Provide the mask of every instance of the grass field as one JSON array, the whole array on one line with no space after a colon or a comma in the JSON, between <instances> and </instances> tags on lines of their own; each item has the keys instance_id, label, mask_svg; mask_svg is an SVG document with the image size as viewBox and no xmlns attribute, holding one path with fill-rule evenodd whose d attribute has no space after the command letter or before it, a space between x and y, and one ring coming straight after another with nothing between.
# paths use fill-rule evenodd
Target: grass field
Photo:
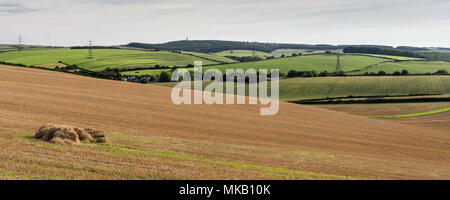
<instances>
[{"instance_id":1,"label":"grass field","mask_svg":"<svg viewBox=\"0 0 450 200\"><path fill-rule=\"evenodd\" d=\"M7 66L0 66L0 114L0 179L231 179L347 179L450 179L449 162L450 150L446 141L450 141L450 135L423 128L351 115L314 107L280 102L280 111L276 116L259 116L261 105L174 105L170 100L171 88L98 79L51 71ZM105 144L54 145L30 138L40 126L48 123L69 125L103 130L110 142Z\"/></svg>"},{"instance_id":2,"label":"grass field","mask_svg":"<svg viewBox=\"0 0 450 200\"><path fill-rule=\"evenodd\" d=\"M373 66L370 67L366 69L357 72L353 72L349 74L363 74L366 72L373 72L377 73L380 71L384 71L387 73L391 74L395 72L395 71L399 71L400 72L405 69L406 71L407 69L410 74L420 74L433 73L438 71L439 70L445 70L450 71L450 62L436 61L406 61L402 62L388 62Z\"/></svg>"},{"instance_id":3,"label":"grass field","mask_svg":"<svg viewBox=\"0 0 450 200\"><path fill-rule=\"evenodd\" d=\"M82 68L94 71L100 71L109 68L125 68L148 67L152 67L156 65L167 66L185 66L193 63L197 60L202 60L205 65L212 64L217 64L217 62L211 61L188 55L163 51L157 51L153 52L136 50L108 49L94 49L94 59L87 59L88 50L84 49L78 49L74 50L68 49L53 49L51 50L29 50L0 53L0 60L12 63L30 65L43 65L51 63L57 63L61 61L67 64L76 64Z\"/></svg>"},{"instance_id":4,"label":"grass field","mask_svg":"<svg viewBox=\"0 0 450 200\"><path fill-rule=\"evenodd\" d=\"M436 61L429 61L417 60L411 61L406 59L415 59L413 58L378 55L370 55L351 54L347 55L341 56L341 69L349 75L362 75L367 72L375 72L384 71L390 75L396 71L408 70L409 74L422 74L433 73L439 70L445 70L450 71L450 62ZM291 70L303 71L314 70L319 73L323 71L334 72L336 68L337 59L335 55L319 54L321 55L316 55L302 56L252 62L238 63L222 65L216 65L208 67L204 67L204 71L210 68L215 68L219 69L223 72L227 69L243 69L245 70L251 68L260 69L280 69L280 71L286 74ZM157 74L147 70L137 72L136 74ZM406 60L399 62L393 62L399 60ZM193 70L192 68L188 68L188 70Z\"/></svg>"},{"instance_id":5,"label":"grass field","mask_svg":"<svg viewBox=\"0 0 450 200\"><path fill-rule=\"evenodd\" d=\"M450 94L450 76L413 76L391 77L387 76L385 77L339 77L317 78L312 78L308 79L302 78L285 79L280 81L280 98L284 100L311 99L333 97L346 97L351 95L356 96L377 96L388 95L392 96L399 95L422 94Z\"/></svg>"},{"instance_id":6,"label":"grass field","mask_svg":"<svg viewBox=\"0 0 450 200\"><path fill-rule=\"evenodd\" d=\"M17 50L17 47L16 47L12 45L0 45L0 54L1 52L12 51Z\"/></svg>"},{"instance_id":7,"label":"grass field","mask_svg":"<svg viewBox=\"0 0 450 200\"><path fill-rule=\"evenodd\" d=\"M441 113L448 112L450 111L450 107L448 107L446 108L440 109L423 112L415 113L403 114L399 115L381 116L369 116L369 118L402 118L417 117L430 115L437 114Z\"/></svg>"},{"instance_id":8,"label":"grass field","mask_svg":"<svg viewBox=\"0 0 450 200\"><path fill-rule=\"evenodd\" d=\"M421 58L407 57L397 56L387 55L371 54L359 54L361 55L365 55L370 56L383 58L390 59L398 61L421 61L425 59Z\"/></svg>"},{"instance_id":9,"label":"grass field","mask_svg":"<svg viewBox=\"0 0 450 200\"><path fill-rule=\"evenodd\" d=\"M214 68L220 70L224 73L228 69L241 69L246 70L251 68L258 69L268 69L270 73L270 69L280 69L280 72L287 74L290 70L305 71L314 70L318 73L323 71L334 72L336 69L337 57L334 55L320 54L322 55L315 55L291 57L276 59L253 62L233 63L235 64L218 65L203 67L203 71ZM342 70L347 71L362 70L368 66L390 61L386 59L365 56L355 55L346 55L341 57L341 66ZM155 74L150 71L146 70L140 70L138 74ZM192 68L187 68L187 70L195 70Z\"/></svg>"},{"instance_id":10,"label":"grass field","mask_svg":"<svg viewBox=\"0 0 450 200\"><path fill-rule=\"evenodd\" d=\"M164 71L172 71L169 69L149 69L147 70L138 70L128 71L120 72L122 76L123 75L134 75L139 76L146 75L150 75L154 76L159 75Z\"/></svg>"},{"instance_id":11,"label":"grass field","mask_svg":"<svg viewBox=\"0 0 450 200\"><path fill-rule=\"evenodd\" d=\"M218 55L192 52L175 53L166 51L157 51L153 52L149 51L117 49L94 49L94 59L87 59L88 50L80 49L75 50L65 49L26 49L22 51L16 51L7 45L3 45L1 49L10 50L12 51L0 53L0 61L4 61L17 64L34 65L48 68L61 67L65 65L58 63L60 61L67 64L75 64L82 68L94 71L101 71L107 68L124 68L131 69L141 67L152 67L156 65L167 66L176 66L181 67L192 64L196 61L201 60L204 65L215 65L203 67L205 71L210 68L215 68L220 69L223 73L227 69L242 69L246 70L250 68L259 69L277 69L286 74L291 70L304 71L314 70L318 73L324 71L335 72L337 59L335 55L330 55L326 54L291 57L253 62L238 63L235 61ZM341 56L341 69L351 75L361 75L367 72L375 72L384 71L391 74L397 71L408 70L410 74L420 74L433 73L439 70L445 70L450 71L450 62L416 60L412 61L406 59L415 59L395 56L375 55L350 54ZM153 70L146 69L141 70L122 72L125 75L158 75L163 71L171 71L170 69L160 70L162 69ZM277 50L278 53L289 53L294 50L285 49L287 50ZM240 54L251 53L251 51L236 51L235 54ZM220 63L232 63L228 64L219 65ZM186 68L190 71L194 68ZM401 62L393 62L395 61L402 60Z\"/></svg>"},{"instance_id":12,"label":"grass field","mask_svg":"<svg viewBox=\"0 0 450 200\"><path fill-rule=\"evenodd\" d=\"M290 101L306 99L318 99L330 97L367 96L383 96L387 95L392 96L416 94L450 94L450 76L401 76L397 77L389 76L384 76L382 77L333 77L311 78L298 78L284 79L279 81L280 93L280 100L286 101ZM178 83L170 82L172 83L158 83L158 85L172 87ZM208 85L211 82L205 82L204 86ZM248 84L244 87L248 88Z\"/></svg>"},{"instance_id":13,"label":"grass field","mask_svg":"<svg viewBox=\"0 0 450 200\"><path fill-rule=\"evenodd\" d=\"M284 55L287 57L292 55L293 53L298 54L300 53L304 55L318 53L325 53L325 50L317 50L299 49L279 49L270 53L271 55L276 57L278 58Z\"/></svg>"},{"instance_id":14,"label":"grass field","mask_svg":"<svg viewBox=\"0 0 450 200\"><path fill-rule=\"evenodd\" d=\"M254 56L258 56L262 58L264 58L267 56L274 56L275 58L279 58L283 55L287 57L292 55L294 53L298 54L301 53L304 55L318 53L325 53L325 50L318 50L298 49L279 49L270 53L248 50L236 50L224 51L216 53L215 52L216 55L225 56L235 56L239 57ZM332 51L335 52L342 52L342 49L341 51L337 50L339 51Z\"/></svg>"},{"instance_id":15,"label":"grass field","mask_svg":"<svg viewBox=\"0 0 450 200\"><path fill-rule=\"evenodd\" d=\"M256 69L266 69L270 72L271 69L278 69L282 72L286 74L291 70L304 71L314 70L319 73L323 71L334 72L336 69L337 58L336 55L330 55L323 54L319 55L301 56L268 60L253 62L236 63L234 64L218 65L206 67L203 68L204 71L212 68L221 70L223 73L228 69L243 69L244 71L251 68ZM387 61L386 59L355 55L346 55L341 57L341 69L345 71L349 71L361 69L365 68L365 67ZM187 70L194 70L191 68Z\"/></svg>"},{"instance_id":16,"label":"grass field","mask_svg":"<svg viewBox=\"0 0 450 200\"><path fill-rule=\"evenodd\" d=\"M232 59L226 57L220 56L216 54L211 54L195 52L189 52L183 51L183 53L194 55L199 57L208 59L214 61L226 63L234 63L239 62Z\"/></svg>"},{"instance_id":17,"label":"grass field","mask_svg":"<svg viewBox=\"0 0 450 200\"><path fill-rule=\"evenodd\" d=\"M232 56L241 57L254 56L258 56L262 58L265 58L265 56L271 56L271 54L263 52L258 51L246 50L231 50L229 51L224 51L216 53L215 54L219 56Z\"/></svg>"}]
</instances>

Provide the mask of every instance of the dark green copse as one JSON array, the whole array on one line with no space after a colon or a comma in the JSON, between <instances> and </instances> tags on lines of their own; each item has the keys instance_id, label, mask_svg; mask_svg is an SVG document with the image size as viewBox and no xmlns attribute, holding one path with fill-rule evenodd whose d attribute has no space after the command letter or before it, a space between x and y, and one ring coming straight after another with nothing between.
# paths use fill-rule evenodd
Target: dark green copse
<instances>
[{"instance_id":1,"label":"dark green copse","mask_svg":"<svg viewBox=\"0 0 450 200\"><path fill-rule=\"evenodd\" d=\"M159 78L159 82L170 82L171 79L170 74L170 73L166 71L162 71L164 72L161 72Z\"/></svg>"}]
</instances>

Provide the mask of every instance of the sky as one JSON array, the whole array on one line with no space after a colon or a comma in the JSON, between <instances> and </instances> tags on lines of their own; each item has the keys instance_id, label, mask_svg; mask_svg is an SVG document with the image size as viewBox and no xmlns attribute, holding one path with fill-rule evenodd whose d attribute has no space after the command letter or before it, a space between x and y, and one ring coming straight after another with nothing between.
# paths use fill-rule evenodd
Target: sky
<instances>
[{"instance_id":1,"label":"sky","mask_svg":"<svg viewBox=\"0 0 450 200\"><path fill-rule=\"evenodd\" d=\"M442 47L450 47L450 0L299 0L189 0L26 0L0 0L0 43L17 43L19 34L23 36L24 43L31 44L62 46L78 46L87 45L87 40L92 39L95 45L111 45L126 44L130 42L161 43L189 38L191 40L221 40L311 44L372 44L397 46Z\"/></svg>"}]
</instances>

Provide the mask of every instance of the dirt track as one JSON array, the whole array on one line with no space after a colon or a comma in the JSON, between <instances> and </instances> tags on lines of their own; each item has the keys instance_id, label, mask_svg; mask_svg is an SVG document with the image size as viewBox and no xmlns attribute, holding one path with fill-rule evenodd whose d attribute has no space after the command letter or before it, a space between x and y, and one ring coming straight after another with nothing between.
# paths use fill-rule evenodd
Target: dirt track
<instances>
[{"instance_id":1,"label":"dirt track","mask_svg":"<svg viewBox=\"0 0 450 200\"><path fill-rule=\"evenodd\" d=\"M374 119L369 119L319 108L286 103L281 103L279 115L273 116L259 116L259 106L247 105L172 105L170 98L171 88L96 79L55 72L5 66L0 66L0 133L24 133L31 134L44 124L52 123L94 128L113 133L138 136L167 137L224 144L251 146L269 151L282 149L287 151L302 150L313 152L321 152L340 156L341 160L333 164L310 161L294 163L279 163L284 167L297 170L306 169L313 172L353 176L362 178L425 179L450 179L450 135L406 125ZM245 160L278 167L275 159L260 160L250 155L240 159L237 155L215 152L215 156L232 159ZM236 174L233 178L257 178L251 176L247 177ZM224 178L219 175L209 174L209 178ZM198 176L189 178L203 177L200 171Z\"/></svg>"}]
</instances>

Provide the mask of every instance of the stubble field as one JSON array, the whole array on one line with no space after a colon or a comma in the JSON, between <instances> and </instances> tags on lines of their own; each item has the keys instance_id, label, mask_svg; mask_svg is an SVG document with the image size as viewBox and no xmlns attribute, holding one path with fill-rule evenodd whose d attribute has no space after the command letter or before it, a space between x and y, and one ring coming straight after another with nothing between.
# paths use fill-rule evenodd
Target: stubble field
<instances>
[{"instance_id":1,"label":"stubble field","mask_svg":"<svg viewBox=\"0 0 450 200\"><path fill-rule=\"evenodd\" d=\"M55 72L5 66L0 66L0 147L0 178L5 179L446 179L450 178L450 135L430 129L377 119L371 119L324 109L281 102L279 115L274 116L259 116L259 105L190 105L174 106L170 100L171 88L152 85L144 85L96 79ZM57 146L30 138L39 127L48 123L70 125L104 130L111 141L107 144L83 144L72 146Z\"/></svg>"}]
</instances>

